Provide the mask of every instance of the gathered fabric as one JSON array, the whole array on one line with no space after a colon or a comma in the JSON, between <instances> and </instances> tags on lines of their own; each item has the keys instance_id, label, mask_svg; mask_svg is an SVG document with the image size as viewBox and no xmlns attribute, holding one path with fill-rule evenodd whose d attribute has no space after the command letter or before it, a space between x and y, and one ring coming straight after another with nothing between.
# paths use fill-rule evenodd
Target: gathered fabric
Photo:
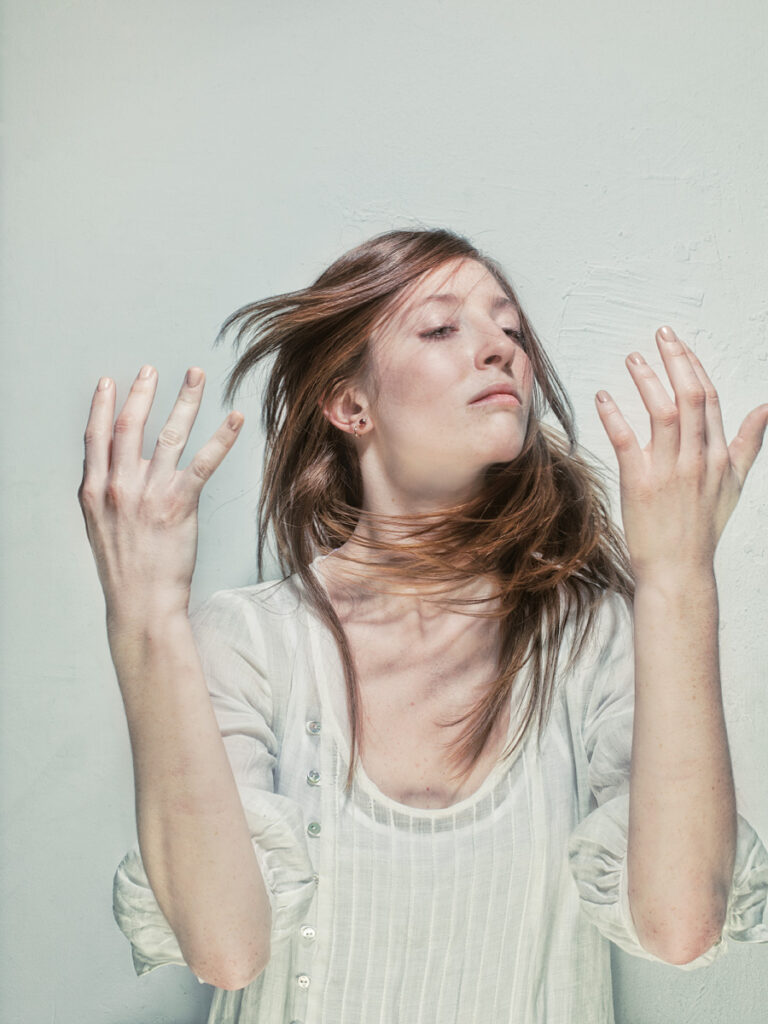
<instances>
[{"instance_id":1,"label":"gathered fabric","mask_svg":"<svg viewBox=\"0 0 768 1024\"><path fill-rule=\"evenodd\" d=\"M189 617L211 698L272 907L271 959L262 973L241 991L215 990L207 1024L574 1024L613 1024L609 939L630 954L657 961L638 941L628 900L626 863L634 689L632 613L618 593L605 593L593 639L575 665L565 672L572 622L566 629L552 711L540 742L533 730L510 760L499 760L476 792L448 808L424 809L401 804L384 794L358 764L351 792L344 792L350 749L346 688L340 656L331 633L310 605L299 576L214 593ZM122 860L114 878L113 904L116 921L131 943L134 969L140 975L166 964L186 965L181 950L153 895L136 845ZM739 814L736 864L723 934L710 950L680 970L706 966L727 951L727 940L768 942L768 852L750 824ZM508 740L519 721L512 687Z\"/></svg>"}]
</instances>

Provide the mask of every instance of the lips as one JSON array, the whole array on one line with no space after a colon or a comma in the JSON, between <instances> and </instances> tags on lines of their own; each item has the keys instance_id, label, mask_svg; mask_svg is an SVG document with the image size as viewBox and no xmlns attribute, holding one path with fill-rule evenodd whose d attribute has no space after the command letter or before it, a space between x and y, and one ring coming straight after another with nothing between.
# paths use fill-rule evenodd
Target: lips
<instances>
[{"instance_id":1,"label":"lips","mask_svg":"<svg viewBox=\"0 0 768 1024\"><path fill-rule=\"evenodd\" d=\"M512 385L505 382L506 383L498 383L488 386L480 392L471 400L470 404L477 402L491 395L500 394L505 394L514 396L520 404L521 402L520 396L518 392Z\"/></svg>"}]
</instances>

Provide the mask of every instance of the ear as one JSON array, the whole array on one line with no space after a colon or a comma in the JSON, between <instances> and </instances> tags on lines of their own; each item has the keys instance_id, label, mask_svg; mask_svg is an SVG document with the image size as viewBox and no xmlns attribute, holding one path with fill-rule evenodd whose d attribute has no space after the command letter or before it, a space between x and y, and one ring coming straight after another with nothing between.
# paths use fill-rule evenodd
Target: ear
<instances>
[{"instance_id":1,"label":"ear","mask_svg":"<svg viewBox=\"0 0 768 1024\"><path fill-rule=\"evenodd\" d=\"M323 404L322 399L318 400L318 405L329 422L345 433L352 433L353 424L357 423L360 417L369 415L369 404L362 388L349 386L329 399Z\"/></svg>"}]
</instances>

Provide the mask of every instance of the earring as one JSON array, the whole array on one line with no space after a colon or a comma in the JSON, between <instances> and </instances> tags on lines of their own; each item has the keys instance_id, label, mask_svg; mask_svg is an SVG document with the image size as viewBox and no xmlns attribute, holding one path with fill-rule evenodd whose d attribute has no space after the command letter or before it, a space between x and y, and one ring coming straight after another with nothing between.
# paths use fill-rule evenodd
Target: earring
<instances>
[{"instance_id":1,"label":"earring","mask_svg":"<svg viewBox=\"0 0 768 1024\"><path fill-rule=\"evenodd\" d=\"M359 438L359 435L357 433L357 424L353 424L353 431L356 438ZM364 417L360 419L359 424L361 426L367 423L367 419Z\"/></svg>"}]
</instances>

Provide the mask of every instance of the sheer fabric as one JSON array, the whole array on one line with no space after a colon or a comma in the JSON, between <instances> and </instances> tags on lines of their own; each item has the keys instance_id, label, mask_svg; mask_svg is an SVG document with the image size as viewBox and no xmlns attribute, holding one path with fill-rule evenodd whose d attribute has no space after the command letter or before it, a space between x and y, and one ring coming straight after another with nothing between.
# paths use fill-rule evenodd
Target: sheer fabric
<instances>
[{"instance_id":1,"label":"sheer fabric","mask_svg":"<svg viewBox=\"0 0 768 1024\"><path fill-rule=\"evenodd\" d=\"M191 615L196 645L272 904L272 956L266 969L243 991L215 990L208 1024L278 1024L469 1024L611 1024L613 1020L609 939L631 954L654 960L638 941L627 898L626 858L634 667L631 611L617 594L605 594L594 641L566 676L567 642L559 654L558 686L551 717L539 746L533 732L512 761L499 762L476 792L450 808L429 810L404 806L382 793L359 766L352 793L344 794L350 740L342 666L334 639L306 601L300 578L293 577L215 593ZM135 970L139 975L165 964L185 964L180 948L154 897L136 846L120 863L114 880L114 914L131 945ZM727 950L726 939L768 942L768 852L750 825L740 815L736 864L726 923L719 942L683 970L707 965ZM509 730L512 736L517 710L513 691Z\"/></svg>"}]
</instances>

